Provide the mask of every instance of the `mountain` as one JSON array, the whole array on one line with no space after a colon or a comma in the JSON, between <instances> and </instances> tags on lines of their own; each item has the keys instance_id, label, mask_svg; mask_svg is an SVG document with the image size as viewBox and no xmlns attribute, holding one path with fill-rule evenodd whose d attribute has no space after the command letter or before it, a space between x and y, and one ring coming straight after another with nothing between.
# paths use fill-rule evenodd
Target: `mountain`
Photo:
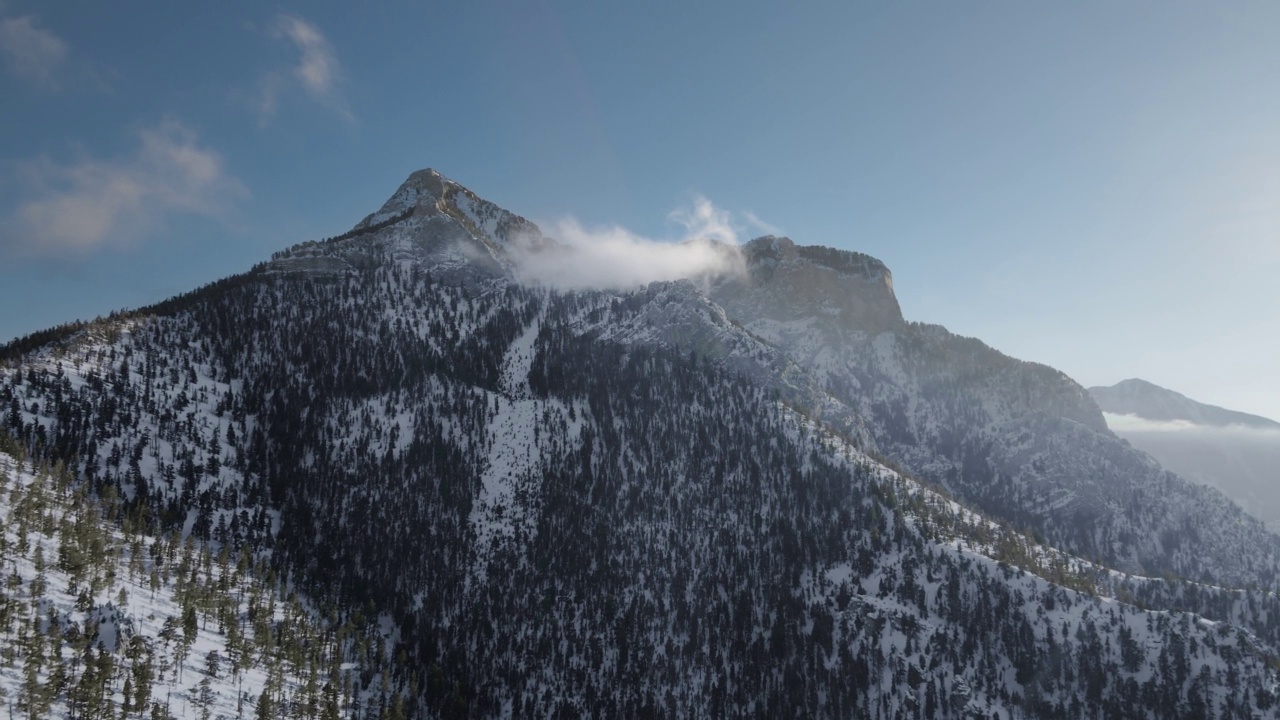
<instances>
[{"instance_id":1,"label":"mountain","mask_svg":"<svg viewBox=\"0 0 1280 720\"><path fill-rule=\"evenodd\" d=\"M879 453L981 510L1031 531L1061 547L1127 571L1174 574L1234 585L1275 581L1277 540L1223 497L1171 474L1109 432L1102 413L1085 389L1056 369L1007 357L974 339L957 336L940 327L904 321L894 296L891 276L883 264L864 255L825 248L804 248L785 238L760 238L743 247L748 273L724 278L708 295L753 335L778 348L843 405L858 409Z\"/></svg>"},{"instance_id":2,"label":"mountain","mask_svg":"<svg viewBox=\"0 0 1280 720\"><path fill-rule=\"evenodd\" d=\"M1268 419L1199 403L1182 395L1141 380L1126 380L1114 386L1090 388L1090 392L1103 410L1112 430L1137 448L1151 455L1165 467L1187 479L1219 490L1272 529L1280 528L1280 424Z\"/></svg>"},{"instance_id":3,"label":"mountain","mask_svg":"<svg viewBox=\"0 0 1280 720\"><path fill-rule=\"evenodd\" d=\"M1237 427L1263 430L1280 431L1280 423L1266 418L1197 402L1181 394L1140 379L1128 379L1109 387L1091 387L1089 393L1104 412L1119 415L1131 415L1151 421L1181 421L1204 427Z\"/></svg>"},{"instance_id":4,"label":"mountain","mask_svg":"<svg viewBox=\"0 0 1280 720\"><path fill-rule=\"evenodd\" d=\"M429 169L411 175L383 207L340 236L290 247L247 272L143 310L44 332L0 349L0 423L22 452L65 463L85 490L111 497L155 531L254 554L336 625L379 617L392 670L352 677L354 697L405 691L409 703L366 703L348 713L356 717L692 716L703 717L1240 717L1275 715L1280 634L1276 538L1216 492L1185 482L1111 434L1089 394L1056 370L1007 358L979 342L902 319L887 267L864 255L766 237L734 249L737 271L629 288L561 289L521 281L522 257L559 258L576 250ZM308 717L307 703L284 702L281 714Z\"/></svg>"}]
</instances>

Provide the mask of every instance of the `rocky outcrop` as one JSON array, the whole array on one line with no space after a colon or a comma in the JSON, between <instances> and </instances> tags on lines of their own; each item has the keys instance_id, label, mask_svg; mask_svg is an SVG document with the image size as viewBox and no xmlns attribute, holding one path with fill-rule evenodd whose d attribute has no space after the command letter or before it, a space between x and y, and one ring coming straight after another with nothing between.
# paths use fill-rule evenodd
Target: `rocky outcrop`
<instances>
[{"instance_id":1,"label":"rocky outcrop","mask_svg":"<svg viewBox=\"0 0 1280 720\"><path fill-rule=\"evenodd\" d=\"M790 238L766 236L751 241L741 248L748 273L726 277L713 290L714 299L742 316L782 323L812 319L826 330L839 334L878 332L896 327L904 323L901 311L893 291L892 277L887 267L879 260L863 254L829 248L797 246Z\"/></svg>"}]
</instances>

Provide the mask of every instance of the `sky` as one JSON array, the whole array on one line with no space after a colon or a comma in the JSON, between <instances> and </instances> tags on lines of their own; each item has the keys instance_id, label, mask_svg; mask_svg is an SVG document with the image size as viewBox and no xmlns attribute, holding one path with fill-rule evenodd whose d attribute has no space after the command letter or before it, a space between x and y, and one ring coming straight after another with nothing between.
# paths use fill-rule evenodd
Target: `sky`
<instances>
[{"instance_id":1,"label":"sky","mask_svg":"<svg viewBox=\"0 0 1280 720\"><path fill-rule=\"evenodd\" d=\"M339 234L379 207L411 171L431 166L505 208L550 226L623 229L630 237L679 239L682 218L706 199L742 239L774 230L797 241L866 252L888 263L905 316L979 338L1007 354L1056 366L1086 386L1139 377L1215 405L1280 419L1280 47L1280 2L1254 2L514 3L169 3L0 0L0 342L55 324L145 305L241 270L294 243Z\"/></svg>"}]
</instances>

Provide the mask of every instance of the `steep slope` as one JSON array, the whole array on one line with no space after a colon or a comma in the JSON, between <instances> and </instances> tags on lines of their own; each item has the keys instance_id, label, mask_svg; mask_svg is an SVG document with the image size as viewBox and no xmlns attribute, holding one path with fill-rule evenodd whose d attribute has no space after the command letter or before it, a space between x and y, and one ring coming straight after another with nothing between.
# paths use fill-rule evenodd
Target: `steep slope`
<instances>
[{"instance_id":1,"label":"steep slope","mask_svg":"<svg viewBox=\"0 0 1280 720\"><path fill-rule=\"evenodd\" d=\"M1273 594L1115 575L982 517L873 459L886 411L846 393L797 348L808 332L847 332L847 342L902 326L887 272L873 260L820 249L795 252L796 260L834 272L805 304L862 277L858 298L839 300L788 345L733 319L731 301L685 280L620 291L561 292L518 284L511 273L512 243L552 244L533 228L428 170L413 175L384 208L344 235L291 248L250 272L156 307L14 345L0 376L5 425L34 453L65 458L90 488L118 490L129 512L147 511L164 527L255 549L300 587L336 607L387 613L411 671L399 678L417 690L411 716L972 717L1118 716L1138 718L1225 717L1274 712L1280 605ZM1031 367L1024 384L1007 391L1000 373L986 379L996 408L1024 403L1098 436L1087 401L1075 406L1036 383L1053 372ZM884 403L921 388L893 385ZM804 323L801 306L777 323ZM757 306L786 301L780 289Z\"/></svg>"},{"instance_id":2,"label":"steep slope","mask_svg":"<svg viewBox=\"0 0 1280 720\"><path fill-rule=\"evenodd\" d=\"M1114 436L1086 391L1058 370L1005 356L974 339L956 336L940 327L905 322L898 309L889 272L878 261L856 253L797 246L788 239L765 237L743 247L749 273L723 279L709 294L733 320L783 351L843 403L860 411L880 453L991 514L1031 529L1059 545L1127 570L1172 573L1226 584L1273 583L1276 578L1278 540L1222 496L1173 476Z\"/></svg>"},{"instance_id":3,"label":"steep slope","mask_svg":"<svg viewBox=\"0 0 1280 720\"><path fill-rule=\"evenodd\" d=\"M1091 388L1090 392L1103 410L1111 430L1137 448L1151 455L1164 467L1191 481L1216 488L1274 531L1280 527L1280 424L1265 418L1198 403L1182 395L1139 380L1128 380L1109 388Z\"/></svg>"},{"instance_id":4,"label":"steep slope","mask_svg":"<svg viewBox=\"0 0 1280 720\"><path fill-rule=\"evenodd\" d=\"M24 718L121 717L274 717L321 711L325 717L379 717L393 684L385 650L374 655L369 649L387 640L359 622L331 626L315 611L268 579L268 570L243 551L238 558L226 549L215 555L177 537L153 537L140 532L139 516L125 518L123 531L111 522L121 511L109 495L104 505L72 488L72 478L60 468L33 468L5 453L8 436L0 434L0 557L7 575L0 591L0 630L5 638L0 655L0 701Z\"/></svg>"}]
</instances>

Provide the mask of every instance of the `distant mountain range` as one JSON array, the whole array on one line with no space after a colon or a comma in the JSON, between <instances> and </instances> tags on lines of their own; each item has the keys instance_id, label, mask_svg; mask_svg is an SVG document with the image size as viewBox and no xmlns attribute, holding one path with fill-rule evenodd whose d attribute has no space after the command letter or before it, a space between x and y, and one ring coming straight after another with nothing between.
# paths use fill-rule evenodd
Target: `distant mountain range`
<instances>
[{"instance_id":1,"label":"distant mountain range","mask_svg":"<svg viewBox=\"0 0 1280 720\"><path fill-rule=\"evenodd\" d=\"M1110 387L1093 387L1088 391L1103 410L1111 430L1160 462L1163 466L1187 479L1218 489L1272 529L1280 528L1280 424L1270 419L1197 402L1181 394L1139 379L1129 379Z\"/></svg>"},{"instance_id":2,"label":"distant mountain range","mask_svg":"<svg viewBox=\"0 0 1280 720\"><path fill-rule=\"evenodd\" d=\"M1128 379L1109 387L1090 387L1089 392L1103 412L1121 415L1132 415L1151 421L1185 421L1196 425L1208 427L1228 427L1233 426L1280 431L1280 423L1264 417L1226 409L1198 402L1179 393L1140 379Z\"/></svg>"}]
</instances>

